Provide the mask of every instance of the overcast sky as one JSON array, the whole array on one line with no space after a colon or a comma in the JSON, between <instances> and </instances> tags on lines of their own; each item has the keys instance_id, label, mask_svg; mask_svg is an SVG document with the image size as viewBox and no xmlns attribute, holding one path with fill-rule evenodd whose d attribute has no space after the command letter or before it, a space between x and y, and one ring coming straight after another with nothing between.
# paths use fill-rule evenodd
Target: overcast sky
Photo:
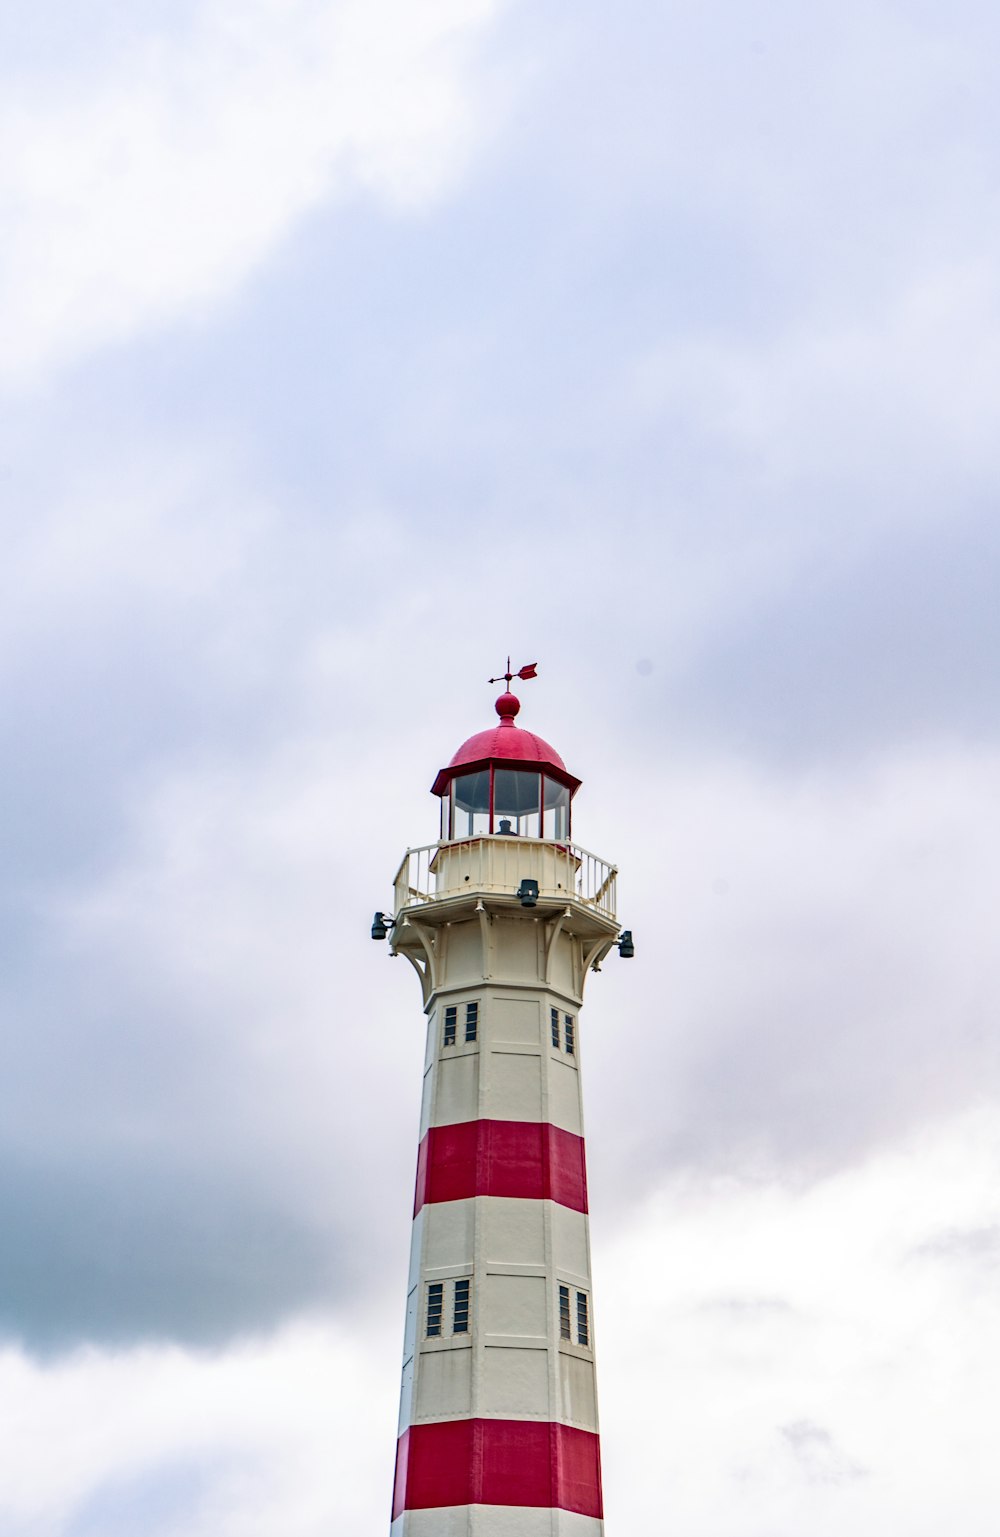
<instances>
[{"instance_id":1,"label":"overcast sky","mask_svg":"<svg viewBox=\"0 0 1000 1537\"><path fill-rule=\"evenodd\" d=\"M709 1537L995 1537L1000 1244L1000 960L995 936L1000 845L1000 412L1000 12L985 0L619 1L422 0L7 0L0 8L0 915L0 1529L6 1537L371 1537L388 1528L423 1030L416 979L366 938L404 849L436 836L433 774L492 714L491 673L537 659L521 713L581 778L575 835L621 868L620 905L638 956L591 979L583 1025L607 1531Z\"/></svg>"}]
</instances>

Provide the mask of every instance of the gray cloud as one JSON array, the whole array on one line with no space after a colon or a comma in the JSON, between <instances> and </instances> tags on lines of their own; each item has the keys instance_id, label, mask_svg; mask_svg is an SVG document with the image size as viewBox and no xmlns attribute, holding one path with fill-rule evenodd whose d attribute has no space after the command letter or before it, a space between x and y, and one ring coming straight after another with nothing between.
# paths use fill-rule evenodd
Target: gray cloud
<instances>
[{"instance_id":1,"label":"gray cloud","mask_svg":"<svg viewBox=\"0 0 1000 1537\"><path fill-rule=\"evenodd\" d=\"M0 1332L44 1351L67 1349L82 1337L125 1343L144 1337L172 1337L204 1345L269 1327L292 1311L341 1305L364 1273L360 1253L379 1254L381 1235L364 1236L363 1194L345 1157L344 1135L329 1134L319 1103L300 1105L310 1131L305 1146L276 1087L288 1068L272 1048L270 1072L251 1069L240 1050L240 1030L245 1028L244 1050L270 1028L268 1020L214 990L210 1009L177 986L165 996L154 978L126 980L135 957L120 956L98 980L78 968L57 978L48 996L22 1015L6 1038L2 1104L4 1129L0 1206L6 1237L0 1262ZM384 1159L372 1159L372 1179L382 1177Z\"/></svg>"},{"instance_id":2,"label":"gray cloud","mask_svg":"<svg viewBox=\"0 0 1000 1537\"><path fill-rule=\"evenodd\" d=\"M129 1169L127 1149L118 1161L93 1159L85 1171L62 1163L55 1152L49 1169L32 1169L8 1156L0 1186L0 1215L6 1235L0 1267L0 1333L45 1353L65 1351L86 1338L121 1346L143 1339L175 1339L203 1347L276 1326L289 1312L333 1307L360 1278L347 1232L309 1230L284 1200L270 1208L247 1181L224 1183L217 1170L175 1163L156 1171L148 1156Z\"/></svg>"},{"instance_id":3,"label":"gray cloud","mask_svg":"<svg viewBox=\"0 0 1000 1537\"><path fill-rule=\"evenodd\" d=\"M993 756L914 753L886 760L880 768L773 779L757 771L715 770L699 758L637 776L652 792L637 807L636 821L653 828L646 850L617 841L624 919L636 932L637 955L629 970L610 965L590 989L584 1046L601 1090L588 1104L594 1182L647 1184L664 1166L723 1171L748 1179L807 1179L857 1159L921 1124L995 1096L1000 1086L1000 1053L989 1020L1000 983L987 919L997 859ZM640 1030L646 1071L637 1079L621 1033ZM606 848L615 836L604 813L593 846Z\"/></svg>"},{"instance_id":4,"label":"gray cloud","mask_svg":"<svg viewBox=\"0 0 1000 1537\"><path fill-rule=\"evenodd\" d=\"M225 301L81 361L13 411L3 444L6 551L0 636L1 954L5 1249L0 1325L39 1348L148 1335L212 1341L357 1294L363 1265L390 1268L405 1247L422 1029L415 989L364 951L367 913L382 904L403 844L433 837L432 773L491 712L484 681L513 646L544 664L524 713L583 773L579 838L618 859L640 956L594 981L585 1021L593 1183L610 1211L677 1166L803 1179L998 1087L990 902L996 826L987 783L997 732L993 408L998 321L973 276L998 248L990 198L997 148L978 122L997 17L981 5L903 19L889 7L799 9L670 11L542 6L506 20L500 73L540 60L474 177L418 220L351 203L317 207ZM19 23L20 68L43 59L50 26L74 49L68 13L50 4ZM144 8L143 28L166 25L162 7Z\"/></svg>"},{"instance_id":5,"label":"gray cloud","mask_svg":"<svg viewBox=\"0 0 1000 1537\"><path fill-rule=\"evenodd\" d=\"M956 1262L987 1271L994 1271L1000 1264L1000 1224L986 1227L947 1229L921 1243L914 1251L914 1258Z\"/></svg>"},{"instance_id":6,"label":"gray cloud","mask_svg":"<svg viewBox=\"0 0 1000 1537\"><path fill-rule=\"evenodd\" d=\"M894 532L858 556L836 557L816 566L767 605L720 623L705 652L692 661L687 677L661 701L666 719L689 732L693 715L714 738L784 763L857 754L861 750L917 742L934 732L959 734L969 740L995 744L1000 732L994 684L1000 641L993 576L1000 559L1000 537L991 508L971 509L960 540L952 527L916 530L903 551Z\"/></svg>"},{"instance_id":7,"label":"gray cloud","mask_svg":"<svg viewBox=\"0 0 1000 1537\"><path fill-rule=\"evenodd\" d=\"M780 1427L780 1433L803 1475L810 1482L819 1484L846 1485L869 1476L869 1470L851 1460L837 1445L828 1429L807 1419L801 1419Z\"/></svg>"}]
</instances>

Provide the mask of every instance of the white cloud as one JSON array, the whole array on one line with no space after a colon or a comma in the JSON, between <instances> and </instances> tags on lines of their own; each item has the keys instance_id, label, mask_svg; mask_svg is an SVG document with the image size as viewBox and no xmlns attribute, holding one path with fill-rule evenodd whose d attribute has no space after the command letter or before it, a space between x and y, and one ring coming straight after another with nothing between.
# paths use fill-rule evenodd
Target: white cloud
<instances>
[{"instance_id":1,"label":"white cloud","mask_svg":"<svg viewBox=\"0 0 1000 1537\"><path fill-rule=\"evenodd\" d=\"M398 1342L393 1331L377 1319L361 1341L325 1324L299 1324L265 1340L246 1342L221 1355L189 1353L176 1348L148 1348L113 1354L87 1349L54 1364L42 1365L10 1349L0 1356L0 1417L5 1455L0 1484L0 1524L5 1532L51 1537L96 1530L95 1516L104 1507L100 1531L150 1531L196 1537L266 1537L281 1529L292 1537L317 1537L335 1530L374 1532L390 1501L395 1428L391 1391L381 1391L394 1376Z\"/></svg>"},{"instance_id":2,"label":"white cloud","mask_svg":"<svg viewBox=\"0 0 1000 1537\"><path fill-rule=\"evenodd\" d=\"M0 119L0 220L6 231L0 265L1 380L9 386L38 379L54 366L232 292L306 211L334 195L370 194L396 209L419 208L459 175L477 141L486 99L472 88L470 52L502 0L437 0L416 8L391 0L286 0L206 0L188 32L147 37L98 78L34 77L9 86Z\"/></svg>"},{"instance_id":3,"label":"white cloud","mask_svg":"<svg viewBox=\"0 0 1000 1537\"><path fill-rule=\"evenodd\" d=\"M992 1432L1000 1317L992 1276L984 1277L974 1256L940 1258L926 1248L953 1226L980 1228L997 1222L1000 1137L995 1112L976 1111L940 1123L870 1161L803 1191L736 1180L665 1182L619 1242L602 1249L598 1219L596 1297L609 1522L628 1531L645 1530L654 1511L658 1526L700 1537L798 1537L804 1530L831 1537L848 1530L865 1537L891 1531L926 1537L951 1529L990 1537L1000 1490Z\"/></svg>"},{"instance_id":4,"label":"white cloud","mask_svg":"<svg viewBox=\"0 0 1000 1537\"><path fill-rule=\"evenodd\" d=\"M596 1306L608 1522L627 1531L680 1529L694 1537L798 1537L806 1528L822 1537L880 1537L888 1530L929 1537L956 1526L971 1537L990 1537L1000 1490L992 1440L1000 1331L994 1280L975 1253L939 1252L941 1236L1000 1223L1000 1140L995 1115L977 1111L940 1123L876 1158L803 1191L730 1179L667 1178L614 1243L605 1241L599 1212L595 1220ZM167 1537L312 1537L337 1529L361 1536L384 1530L390 1488L404 1280L401 1267L396 1305L384 1283L351 1334L327 1324L303 1322L216 1354L152 1347L113 1353L89 1349L44 1365L9 1349L0 1358L0 1426L6 1455L0 1481L0 1522L5 1532L51 1537L153 1530Z\"/></svg>"}]
</instances>

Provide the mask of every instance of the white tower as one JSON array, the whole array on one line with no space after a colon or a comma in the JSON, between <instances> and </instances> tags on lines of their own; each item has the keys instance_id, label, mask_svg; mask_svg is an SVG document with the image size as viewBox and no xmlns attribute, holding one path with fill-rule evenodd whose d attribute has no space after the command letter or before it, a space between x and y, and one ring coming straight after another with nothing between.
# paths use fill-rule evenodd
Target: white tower
<instances>
[{"instance_id":1,"label":"white tower","mask_svg":"<svg viewBox=\"0 0 1000 1537\"><path fill-rule=\"evenodd\" d=\"M631 956L631 934L617 932L614 867L571 842L571 801L579 784L547 742L514 724L520 702L508 690L496 703L500 724L467 740L431 787L441 800L440 842L406 852L396 878L393 919L377 913L372 933L410 960L419 974L428 1021L391 1537L600 1537L603 1527L581 1081L584 1042L579 1017L585 979L614 944Z\"/></svg>"}]
</instances>

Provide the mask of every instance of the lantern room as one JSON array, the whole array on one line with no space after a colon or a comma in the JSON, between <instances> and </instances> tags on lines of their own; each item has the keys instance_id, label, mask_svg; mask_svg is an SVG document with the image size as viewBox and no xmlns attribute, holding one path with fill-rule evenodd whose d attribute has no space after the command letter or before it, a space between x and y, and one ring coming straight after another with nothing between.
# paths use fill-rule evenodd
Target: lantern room
<instances>
[{"instance_id":1,"label":"lantern room","mask_svg":"<svg viewBox=\"0 0 1000 1537\"><path fill-rule=\"evenodd\" d=\"M560 756L542 738L515 725L521 704L514 695L506 691L496 702L499 724L468 739L434 781L432 792L441 798L440 841L454 841L493 835L530 838L565 843L570 839L571 803L580 781L568 773Z\"/></svg>"}]
</instances>

